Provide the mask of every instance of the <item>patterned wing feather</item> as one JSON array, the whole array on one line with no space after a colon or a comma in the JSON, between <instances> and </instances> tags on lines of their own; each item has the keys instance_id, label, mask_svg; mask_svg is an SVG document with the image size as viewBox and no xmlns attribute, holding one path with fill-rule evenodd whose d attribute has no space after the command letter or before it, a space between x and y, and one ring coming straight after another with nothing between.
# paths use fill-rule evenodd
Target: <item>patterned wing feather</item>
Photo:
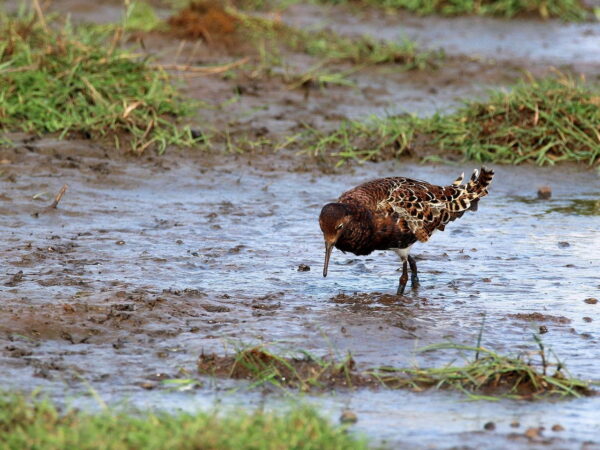
<instances>
[{"instance_id":1,"label":"patterned wing feather","mask_svg":"<svg viewBox=\"0 0 600 450\"><path fill-rule=\"evenodd\" d=\"M444 230L446 224L460 217L468 210L477 210L478 199L488 194L487 189L491 182L493 175L493 171L482 167L481 172L475 170L469 181L463 185L464 174L457 178L452 185L441 187L422 181L399 177L393 178L385 178L368 182L342 195L339 201L347 203L359 203L373 211L378 215L392 218L401 232L412 233L419 241L426 242L435 230Z\"/></svg>"}]
</instances>

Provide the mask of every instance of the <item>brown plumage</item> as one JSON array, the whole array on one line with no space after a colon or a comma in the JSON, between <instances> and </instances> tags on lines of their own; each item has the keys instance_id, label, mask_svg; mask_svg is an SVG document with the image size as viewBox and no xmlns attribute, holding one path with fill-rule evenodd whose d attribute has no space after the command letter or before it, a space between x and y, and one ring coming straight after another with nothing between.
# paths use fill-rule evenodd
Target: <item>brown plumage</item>
<instances>
[{"instance_id":1,"label":"brown plumage","mask_svg":"<svg viewBox=\"0 0 600 450\"><path fill-rule=\"evenodd\" d=\"M409 254L410 247L417 241L426 242L437 229L443 231L448 223L460 217L467 211L476 211L479 199L486 195L494 174L493 170L482 167L480 172L475 170L468 183L463 184L464 174L448 186L438 186L422 181L401 177L382 178L362 184L342 194L336 203L330 203L324 206L319 217L319 223L324 235L326 250L323 276L326 276L331 252L333 247L359 255L367 255L376 250L394 249L403 261L403 270L398 289L398 295L403 294L408 278L407 265L411 268L413 288L418 285L417 269L415 261Z\"/></svg>"}]
</instances>

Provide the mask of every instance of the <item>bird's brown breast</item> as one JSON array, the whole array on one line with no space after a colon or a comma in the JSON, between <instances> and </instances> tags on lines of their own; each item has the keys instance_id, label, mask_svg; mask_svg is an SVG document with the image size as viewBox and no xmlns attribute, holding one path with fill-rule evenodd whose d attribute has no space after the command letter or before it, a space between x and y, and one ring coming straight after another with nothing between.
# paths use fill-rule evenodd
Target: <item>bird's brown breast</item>
<instances>
[{"instance_id":1,"label":"bird's brown breast","mask_svg":"<svg viewBox=\"0 0 600 450\"><path fill-rule=\"evenodd\" d=\"M380 214L370 214L361 220L354 220L345 232L340 237L336 244L336 248L345 251L351 252L357 255L367 255L376 250L386 250L392 248L405 248L416 242L417 238L410 230L405 220L398 220L392 216Z\"/></svg>"}]
</instances>

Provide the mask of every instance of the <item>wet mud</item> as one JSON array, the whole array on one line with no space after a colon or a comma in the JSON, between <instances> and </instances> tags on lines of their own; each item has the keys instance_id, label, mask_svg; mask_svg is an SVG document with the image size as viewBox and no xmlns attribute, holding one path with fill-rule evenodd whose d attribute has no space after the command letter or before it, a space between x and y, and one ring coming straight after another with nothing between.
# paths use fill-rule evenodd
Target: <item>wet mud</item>
<instances>
[{"instance_id":1,"label":"wet mud","mask_svg":"<svg viewBox=\"0 0 600 450\"><path fill-rule=\"evenodd\" d=\"M198 361L198 368L201 374L217 377L241 380L247 380L259 386L268 386L280 388L291 388L306 392L313 390L324 390L378 387L382 384L374 377L356 372L356 363L351 357L341 362L322 360L318 360L308 355L289 357L272 354L259 347L242 350L235 355L201 354Z\"/></svg>"},{"instance_id":2,"label":"wet mud","mask_svg":"<svg viewBox=\"0 0 600 450\"><path fill-rule=\"evenodd\" d=\"M589 300L599 297L600 230L600 179L595 171L567 165L559 168L497 167L492 187L476 213L466 215L424 245L414 246L422 286L400 298L394 295L400 274L396 255L380 251L364 258L334 251L328 278L321 277L323 245L317 219L321 206L362 181L392 173L449 185L461 171L470 172L475 164L451 166L424 165L406 161L363 165L325 173L284 150L276 158L260 156L260 148L249 156L215 155L172 149L164 156L128 156L95 142L11 135L15 146L0 148L0 250L3 262L0 277L0 371L5 387L23 390L42 389L54 397L92 408L91 391L113 405L125 401L142 408L195 410L221 403L234 405L265 404L262 392L239 390L239 382L199 374L199 355L225 356L240 342L307 351L318 356L351 354L358 371L377 366L436 367L457 360L456 352L417 353L419 347L450 341L474 346L484 322L483 345L504 354L536 350L532 335L543 330L542 341L556 353L575 377L598 379L598 306ZM454 107L463 99L483 94L487 87L508 84L520 76L520 65L537 73L548 71L553 50L568 56L567 37L557 47L536 44L556 23L490 21L476 18L443 20L402 17L402 24L428 47L443 47L452 58L438 71L407 72L389 68L365 69L351 76L357 88L294 89L279 78L261 79L242 72L238 78L177 76L189 96L218 107L200 111L196 122L257 138L287 134L308 124L326 130L346 118L406 111L423 114ZM355 429L388 446L447 447L462 445L522 448L531 446L599 448L598 400L594 397L551 403L509 401L465 403L462 394L431 391L425 393L365 389L305 395L334 420L347 408L359 417ZM158 53L161 61L183 63L232 61L208 46L159 35L144 36L146 50ZM374 13L356 23L345 11L334 9L340 28L387 38L398 31L391 18ZM91 5L73 0L53 4L57 11L72 10L75 20L117 21L121 11L118 1ZM483 47L484 60L453 51L453 42L492 42L497 31L524 46ZM593 51L563 61L567 66L598 75L598 60ZM568 37L583 43L597 35L597 24L559 27ZM315 25L313 6L292 7L294 24ZM194 388L183 392L165 387L163 380L195 379ZM69 187L57 208L47 208L64 183ZM551 199L537 199L537 189L551 186ZM274 409L288 400L275 395L266 402ZM479 30L486 39L470 39L470 29ZM296 58L298 67L309 67L311 62ZM516 35L513 24L527 25ZM540 51L525 53L530 44Z\"/></svg>"}]
</instances>

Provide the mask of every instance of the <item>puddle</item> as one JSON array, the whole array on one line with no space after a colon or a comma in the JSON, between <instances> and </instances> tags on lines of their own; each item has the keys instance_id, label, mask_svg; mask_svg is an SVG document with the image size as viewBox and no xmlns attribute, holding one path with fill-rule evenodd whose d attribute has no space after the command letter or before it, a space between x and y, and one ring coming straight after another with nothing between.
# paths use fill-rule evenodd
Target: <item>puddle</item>
<instances>
[{"instance_id":1,"label":"puddle","mask_svg":"<svg viewBox=\"0 0 600 450\"><path fill-rule=\"evenodd\" d=\"M278 169L256 168L238 159L212 167L173 155L133 163L82 152L82 142L35 142L32 150L2 150L2 157L20 168L12 182L3 178L0 228L6 269L2 277L2 350L0 374L16 387L41 387L59 397L87 392L90 384L106 401L167 408L208 406L216 396L227 402L253 402L254 393L229 394L226 386L214 380L190 395L139 387L162 378L195 377L197 357L203 352L227 353L236 343L266 342L290 349L304 349L319 355L352 353L359 367L437 365L453 360L452 353L414 354L417 347L449 340L474 346L484 314L487 318L482 344L504 353L533 349L532 335L542 324L548 331L542 338L579 378L597 378L599 355L596 306L583 300L600 294L600 253L589 250L600 247L600 216L548 213L548 202L515 202L515 195L535 197L538 186L551 185L555 203L583 200L600 193L597 174L567 169L499 168L491 189L476 213L469 214L413 251L420 264L422 287L399 303L392 300L399 274L396 254L380 252L361 258L334 250L328 278L321 277L323 246L317 219L321 205L363 180L398 173L443 184L452 182L459 173L473 168L394 163L363 166L348 174L287 173ZM592 419L600 404L596 398L554 403L521 404L513 402L462 404L463 397L450 393L421 393L358 390L306 398L320 403L334 417L348 405L360 416L358 428L376 438L423 446L423 436L457 443L492 419L499 426L494 438L509 439L509 423L517 419L525 426L551 426L554 421L568 428L559 437L576 442L597 439L599 425ZM34 196L40 192L55 193L66 182L70 187L56 211L49 211ZM442 404L448 410L432 430ZM105 162L102 171L95 170L100 159Z\"/></svg>"}]
</instances>

